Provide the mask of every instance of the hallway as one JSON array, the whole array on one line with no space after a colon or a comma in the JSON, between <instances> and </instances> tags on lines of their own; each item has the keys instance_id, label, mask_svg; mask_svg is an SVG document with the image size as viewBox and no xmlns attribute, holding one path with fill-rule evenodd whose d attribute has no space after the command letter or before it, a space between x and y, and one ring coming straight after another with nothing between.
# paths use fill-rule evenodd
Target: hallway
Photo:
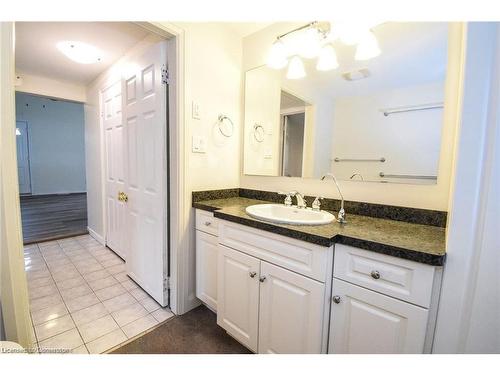
<instances>
[{"instance_id":1,"label":"hallway","mask_svg":"<svg viewBox=\"0 0 500 375\"><path fill-rule=\"evenodd\" d=\"M108 248L101 245L88 234L55 241L39 243L25 246L24 251L30 301L30 310L37 342L33 344L42 352L52 349L63 349L63 352L82 353L101 353L120 345L174 316L168 308L163 308L126 275L124 261Z\"/></svg>"}]
</instances>

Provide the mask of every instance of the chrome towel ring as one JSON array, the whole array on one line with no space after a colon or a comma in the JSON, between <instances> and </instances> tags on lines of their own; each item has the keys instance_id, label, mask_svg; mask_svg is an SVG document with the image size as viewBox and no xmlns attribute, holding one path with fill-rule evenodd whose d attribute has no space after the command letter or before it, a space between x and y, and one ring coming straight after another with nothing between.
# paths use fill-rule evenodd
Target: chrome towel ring
<instances>
[{"instance_id":1,"label":"chrome towel ring","mask_svg":"<svg viewBox=\"0 0 500 375\"><path fill-rule=\"evenodd\" d=\"M228 138L232 136L234 132L234 124L231 119L228 116L221 114L218 117L218 127L220 132L223 136L228 137ZM230 123L230 126L226 125Z\"/></svg>"},{"instance_id":2,"label":"chrome towel ring","mask_svg":"<svg viewBox=\"0 0 500 375\"><path fill-rule=\"evenodd\" d=\"M257 142L262 143L264 140L265 135L265 131L263 126L257 123L255 123L254 126L254 134L253 132L254 137Z\"/></svg>"}]
</instances>

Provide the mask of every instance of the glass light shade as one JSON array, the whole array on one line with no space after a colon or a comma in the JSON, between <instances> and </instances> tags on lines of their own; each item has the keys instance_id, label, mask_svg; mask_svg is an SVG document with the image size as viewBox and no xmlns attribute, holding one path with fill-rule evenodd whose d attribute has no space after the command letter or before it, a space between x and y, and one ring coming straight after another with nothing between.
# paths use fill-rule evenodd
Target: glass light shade
<instances>
[{"instance_id":1,"label":"glass light shade","mask_svg":"<svg viewBox=\"0 0 500 375\"><path fill-rule=\"evenodd\" d=\"M321 49L316 67L317 70L322 71L327 71L332 70L338 68L338 63L336 54L335 50L331 44L327 44Z\"/></svg>"},{"instance_id":2,"label":"glass light shade","mask_svg":"<svg viewBox=\"0 0 500 375\"><path fill-rule=\"evenodd\" d=\"M381 51L379 47L378 42L375 36L372 32L367 32L364 36L358 45L356 51L355 56L355 60L367 60L375 57L379 55Z\"/></svg>"},{"instance_id":3,"label":"glass light shade","mask_svg":"<svg viewBox=\"0 0 500 375\"><path fill-rule=\"evenodd\" d=\"M298 33L298 36L296 49L296 53L305 58L311 59L317 57L320 51L321 47L321 36L319 32L316 28L312 27Z\"/></svg>"},{"instance_id":4,"label":"glass light shade","mask_svg":"<svg viewBox=\"0 0 500 375\"><path fill-rule=\"evenodd\" d=\"M366 33L369 28L360 24L353 22L343 22L339 23L335 23L332 27L331 33L332 35L332 39L334 40L338 38L344 44L349 45L353 45L358 44Z\"/></svg>"},{"instance_id":5,"label":"glass light shade","mask_svg":"<svg viewBox=\"0 0 500 375\"><path fill-rule=\"evenodd\" d=\"M74 61L78 63L85 64L89 64L96 63L100 61L100 51L96 48L88 44L82 42L74 41L63 41L58 43L57 42L57 47L65 56Z\"/></svg>"},{"instance_id":6,"label":"glass light shade","mask_svg":"<svg viewBox=\"0 0 500 375\"><path fill-rule=\"evenodd\" d=\"M288 63L286 50L285 46L281 40L277 40L272 44L267 60L267 66L274 69L281 69L285 67Z\"/></svg>"},{"instance_id":7,"label":"glass light shade","mask_svg":"<svg viewBox=\"0 0 500 375\"><path fill-rule=\"evenodd\" d=\"M286 77L288 79L299 79L305 77L305 71L303 63L299 56L294 56L290 61Z\"/></svg>"}]
</instances>

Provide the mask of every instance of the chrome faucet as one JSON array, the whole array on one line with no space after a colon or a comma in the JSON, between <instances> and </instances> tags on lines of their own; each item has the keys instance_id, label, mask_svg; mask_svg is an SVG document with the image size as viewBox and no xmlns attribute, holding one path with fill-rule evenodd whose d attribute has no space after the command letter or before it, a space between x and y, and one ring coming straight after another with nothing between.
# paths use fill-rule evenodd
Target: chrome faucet
<instances>
[{"instance_id":1,"label":"chrome faucet","mask_svg":"<svg viewBox=\"0 0 500 375\"><path fill-rule=\"evenodd\" d=\"M277 193L280 195L286 196L284 203L287 207L292 205L292 197L295 197L297 200L297 207L300 208L305 208L307 207L307 203L305 199L304 195L296 191L293 191L288 193L282 192L281 191Z\"/></svg>"},{"instance_id":2,"label":"chrome faucet","mask_svg":"<svg viewBox=\"0 0 500 375\"><path fill-rule=\"evenodd\" d=\"M334 175L330 173L327 173L321 177L321 180L325 180L326 177L331 177L333 180L336 186L338 191L341 198L341 206L339 212L338 211L337 222L338 222L342 224L346 223L345 217L344 202L344 198L340 188L336 179Z\"/></svg>"},{"instance_id":3,"label":"chrome faucet","mask_svg":"<svg viewBox=\"0 0 500 375\"><path fill-rule=\"evenodd\" d=\"M307 208L307 203L304 195L298 192L293 192L295 197L297 201L297 206L299 209L306 208Z\"/></svg>"},{"instance_id":4,"label":"chrome faucet","mask_svg":"<svg viewBox=\"0 0 500 375\"><path fill-rule=\"evenodd\" d=\"M364 182L364 179L362 175L363 174L358 173L354 173L350 178L352 180L355 178L353 177L359 176L362 182L363 180Z\"/></svg>"}]
</instances>

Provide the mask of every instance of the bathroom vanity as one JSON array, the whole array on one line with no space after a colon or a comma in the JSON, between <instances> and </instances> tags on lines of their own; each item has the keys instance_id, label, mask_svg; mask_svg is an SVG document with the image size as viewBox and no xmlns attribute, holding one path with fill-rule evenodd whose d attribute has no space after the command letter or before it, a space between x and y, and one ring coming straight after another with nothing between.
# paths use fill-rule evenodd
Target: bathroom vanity
<instances>
[{"instance_id":1,"label":"bathroom vanity","mask_svg":"<svg viewBox=\"0 0 500 375\"><path fill-rule=\"evenodd\" d=\"M196 209L196 296L217 314L217 323L238 341L256 353L429 353L431 349L445 252L443 227L419 224L360 215L349 215L347 224L342 225L336 222L324 225L302 226L271 223L252 218L244 210L250 205L270 202L238 196L219 199L194 200L193 205Z\"/></svg>"}]
</instances>

